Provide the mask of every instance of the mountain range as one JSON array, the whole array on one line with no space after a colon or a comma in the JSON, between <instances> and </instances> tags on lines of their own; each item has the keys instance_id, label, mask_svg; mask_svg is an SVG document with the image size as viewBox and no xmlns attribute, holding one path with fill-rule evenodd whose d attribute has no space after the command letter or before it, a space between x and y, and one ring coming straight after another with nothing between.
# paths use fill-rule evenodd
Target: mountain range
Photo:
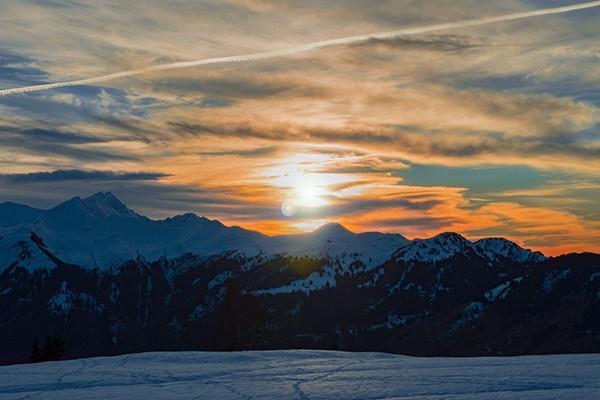
<instances>
[{"instance_id":1,"label":"mountain range","mask_svg":"<svg viewBox=\"0 0 600 400\"><path fill-rule=\"evenodd\" d=\"M519 260L541 260L545 257L540 253L524 249L512 242L501 238L485 239L472 243L456 234L445 233L430 239L410 241L401 235L370 232L356 234L335 223L326 224L311 233L270 237L257 232L234 226L229 228L216 220L212 220L189 213L162 220L152 220L131 210L110 192L100 192L86 198L75 197L47 210L43 210L8 202L0 204L0 270L11 264L26 247L33 254L40 245L31 238L34 234L53 255L65 262L89 268L105 269L119 266L127 260L136 259L154 261L160 258L172 259L188 254L210 257L230 250L246 256L277 254L313 257L335 257L356 256L369 265L381 264L402 247L402 256L407 260L433 261L445 259L459 252L475 251L492 260L499 256ZM50 265L43 257L21 260L22 265L33 269Z\"/></svg>"},{"instance_id":2,"label":"mountain range","mask_svg":"<svg viewBox=\"0 0 600 400\"><path fill-rule=\"evenodd\" d=\"M32 340L58 334L66 338L69 357L114 354L133 351L199 349L210 350L302 348L380 351L424 355L486 355L600 351L600 255L590 253L548 257L502 238L489 238L472 242L457 233L442 233L432 238L409 240L401 235L374 232L354 233L335 223L304 234L271 236L190 214L159 220L149 219L128 208L111 193L100 193L84 198L75 197L46 211L15 203L0 203L0 325L5 334L0 346L0 363L27 360Z\"/></svg>"}]
</instances>

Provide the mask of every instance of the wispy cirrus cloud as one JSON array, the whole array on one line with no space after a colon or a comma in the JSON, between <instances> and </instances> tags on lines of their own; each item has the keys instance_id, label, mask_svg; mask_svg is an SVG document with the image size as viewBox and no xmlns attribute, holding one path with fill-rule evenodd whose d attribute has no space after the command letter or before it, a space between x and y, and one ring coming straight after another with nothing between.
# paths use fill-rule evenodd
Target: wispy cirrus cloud
<instances>
[{"instance_id":1,"label":"wispy cirrus cloud","mask_svg":"<svg viewBox=\"0 0 600 400\"><path fill-rule=\"evenodd\" d=\"M254 138L260 140L327 143L336 142L374 150L385 146L390 153L395 152L402 158L418 162L425 160L457 164L489 163L506 163L509 159L539 167L561 165L590 170L596 167L594 161L598 159L598 151L593 143L581 139L587 130L596 129L600 114L597 109L589 104L542 95L538 96L477 91L459 91L436 87L409 89L385 87L376 88L365 86L364 90L352 95L344 89L327 88L322 98L295 99L298 106L331 101L327 111L318 110L308 115L302 106L290 111L283 105L260 102L262 107L251 100L253 113L239 116L233 108L196 113L196 118L166 122L170 129L183 135L202 137ZM347 119L336 119L338 107L341 113L343 109L360 108L365 114ZM593 163L580 163L584 160Z\"/></svg>"},{"instance_id":2,"label":"wispy cirrus cloud","mask_svg":"<svg viewBox=\"0 0 600 400\"><path fill-rule=\"evenodd\" d=\"M568 6L549 8L467 20L385 32L379 32L331 39L308 43L279 50L274 50L255 53L221 57L216 57L190 61L186 61L150 66L143 68L133 69L82 79L35 85L17 88L0 89L0 96L75 86L89 85L112 80L138 76L148 73L204 66L206 65L260 61L272 58L285 57L334 46L345 45L374 40L396 39L397 37L478 26L542 16L566 13L600 6L600 2L594 0L593 2L581 3Z\"/></svg>"}]
</instances>

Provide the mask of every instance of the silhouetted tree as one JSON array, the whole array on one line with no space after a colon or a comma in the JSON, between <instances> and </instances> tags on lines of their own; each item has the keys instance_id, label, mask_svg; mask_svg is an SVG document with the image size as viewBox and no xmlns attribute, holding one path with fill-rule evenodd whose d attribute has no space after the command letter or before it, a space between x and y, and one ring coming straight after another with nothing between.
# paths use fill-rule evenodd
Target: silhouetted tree
<instances>
[{"instance_id":1,"label":"silhouetted tree","mask_svg":"<svg viewBox=\"0 0 600 400\"><path fill-rule=\"evenodd\" d=\"M30 359L30 361L34 363L36 362L40 362L41 354L41 352L39 346L38 340L39 339L35 338L32 343L32 349Z\"/></svg>"},{"instance_id":2,"label":"silhouetted tree","mask_svg":"<svg viewBox=\"0 0 600 400\"><path fill-rule=\"evenodd\" d=\"M232 351L246 349L252 349L257 346L263 333L263 329L265 321L265 313L264 308L258 298L254 296L242 293L239 283L237 279L229 279L226 284L226 293L222 302L217 312L218 318L217 324L216 345L217 349L221 350Z\"/></svg>"},{"instance_id":3,"label":"silhouetted tree","mask_svg":"<svg viewBox=\"0 0 600 400\"><path fill-rule=\"evenodd\" d=\"M53 361L60 360L64 356L66 349L66 342L64 337L58 335L46 337L43 347L40 349L37 338L33 340L32 347L32 352L30 358L31 362L36 362Z\"/></svg>"},{"instance_id":4,"label":"silhouetted tree","mask_svg":"<svg viewBox=\"0 0 600 400\"><path fill-rule=\"evenodd\" d=\"M226 294L223 301L221 310L223 335L222 337L224 350L233 351L241 349L241 337L240 318L239 301L241 294L238 279L229 279L226 284Z\"/></svg>"},{"instance_id":5,"label":"silhouetted tree","mask_svg":"<svg viewBox=\"0 0 600 400\"><path fill-rule=\"evenodd\" d=\"M44 345L43 350L45 357L49 360L58 360L63 357L66 350L66 342L64 337L57 335L51 337L47 337Z\"/></svg>"}]
</instances>

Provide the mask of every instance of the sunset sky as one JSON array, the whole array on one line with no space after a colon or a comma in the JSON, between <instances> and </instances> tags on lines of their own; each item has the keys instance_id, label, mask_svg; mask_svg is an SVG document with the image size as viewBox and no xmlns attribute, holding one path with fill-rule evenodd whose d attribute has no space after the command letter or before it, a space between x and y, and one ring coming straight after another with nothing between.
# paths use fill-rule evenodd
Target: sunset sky
<instances>
[{"instance_id":1,"label":"sunset sky","mask_svg":"<svg viewBox=\"0 0 600 400\"><path fill-rule=\"evenodd\" d=\"M338 222L355 231L399 232L410 238L431 236L444 231L456 231L471 239L500 235L550 255L573 251L600 251L600 7L564 14L325 48L283 58L164 71L90 85L0 97L0 198L46 208L73 196L110 190L137 212L157 219L188 211L269 234L309 231L327 222ZM115 0L26 0L3 2L0 17L0 89L75 79L172 62L277 50L321 40L463 20L577 3L565 0L376 0L190 0L122 2Z\"/></svg>"}]
</instances>

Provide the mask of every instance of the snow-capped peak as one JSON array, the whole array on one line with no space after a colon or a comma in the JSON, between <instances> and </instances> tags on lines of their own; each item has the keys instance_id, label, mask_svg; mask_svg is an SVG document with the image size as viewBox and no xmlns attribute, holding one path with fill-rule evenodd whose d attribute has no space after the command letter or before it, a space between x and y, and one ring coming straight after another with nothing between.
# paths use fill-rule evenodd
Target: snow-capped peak
<instances>
[{"instance_id":1,"label":"snow-capped peak","mask_svg":"<svg viewBox=\"0 0 600 400\"><path fill-rule=\"evenodd\" d=\"M112 217L129 217L142 218L126 206L113 194L109 192L99 192L86 198L75 197L60 204L48 211L45 216L48 221L52 221L56 223L63 221L73 220L75 222L83 223L85 220Z\"/></svg>"},{"instance_id":2,"label":"snow-capped peak","mask_svg":"<svg viewBox=\"0 0 600 400\"><path fill-rule=\"evenodd\" d=\"M82 202L90 212L97 216L139 216L135 212L126 206L111 192L99 192L95 194L83 199Z\"/></svg>"},{"instance_id":3,"label":"snow-capped peak","mask_svg":"<svg viewBox=\"0 0 600 400\"><path fill-rule=\"evenodd\" d=\"M409 261L432 262L444 260L452 257L458 254L474 253L484 257L491 261L495 261L499 257L504 257L516 262L542 262L546 257L541 253L522 248L515 243L503 238L496 238L482 239L476 242L471 242L459 234L451 232L445 232L428 239L415 239L407 245L396 252L395 257L400 260Z\"/></svg>"},{"instance_id":4,"label":"snow-capped peak","mask_svg":"<svg viewBox=\"0 0 600 400\"><path fill-rule=\"evenodd\" d=\"M443 232L429 239L434 242L445 244L446 243L453 243L460 246L467 246L471 244L466 238L459 234L454 232Z\"/></svg>"},{"instance_id":5,"label":"snow-capped peak","mask_svg":"<svg viewBox=\"0 0 600 400\"><path fill-rule=\"evenodd\" d=\"M416 239L398 250L395 255L396 258L406 261L413 261L430 262L439 261L450 258L457 254L466 252L468 250L473 250L473 244L459 234L451 232L445 232L428 239Z\"/></svg>"},{"instance_id":6,"label":"snow-capped peak","mask_svg":"<svg viewBox=\"0 0 600 400\"><path fill-rule=\"evenodd\" d=\"M377 232L357 233L352 232L338 223L328 223L309 233L291 235L275 236L271 238L275 252L300 256L317 257L325 257L345 260L349 263L359 259L369 268L388 260L394 251L409 241L400 234L389 234Z\"/></svg>"},{"instance_id":7,"label":"snow-capped peak","mask_svg":"<svg viewBox=\"0 0 600 400\"><path fill-rule=\"evenodd\" d=\"M323 225L310 234L314 236L327 237L345 237L355 235L353 233L342 225L338 223L328 223Z\"/></svg>"},{"instance_id":8,"label":"snow-capped peak","mask_svg":"<svg viewBox=\"0 0 600 400\"><path fill-rule=\"evenodd\" d=\"M0 270L9 266L22 267L31 271L38 269L50 269L56 267L56 260L51 257L46 246L41 238L34 233L28 235L24 234L19 237L19 240L12 241L8 241L0 239Z\"/></svg>"},{"instance_id":9,"label":"snow-capped peak","mask_svg":"<svg viewBox=\"0 0 600 400\"><path fill-rule=\"evenodd\" d=\"M490 259L495 259L499 256L510 259L516 262L540 262L546 259L542 253L523 248L511 241L503 238L486 238L477 241L474 243L480 251Z\"/></svg>"},{"instance_id":10,"label":"snow-capped peak","mask_svg":"<svg viewBox=\"0 0 600 400\"><path fill-rule=\"evenodd\" d=\"M196 225L211 224L216 226L225 227L220 221L216 220L211 220L203 216L199 216L193 213L186 213L164 219L161 222L174 225L174 226L189 225Z\"/></svg>"}]
</instances>

